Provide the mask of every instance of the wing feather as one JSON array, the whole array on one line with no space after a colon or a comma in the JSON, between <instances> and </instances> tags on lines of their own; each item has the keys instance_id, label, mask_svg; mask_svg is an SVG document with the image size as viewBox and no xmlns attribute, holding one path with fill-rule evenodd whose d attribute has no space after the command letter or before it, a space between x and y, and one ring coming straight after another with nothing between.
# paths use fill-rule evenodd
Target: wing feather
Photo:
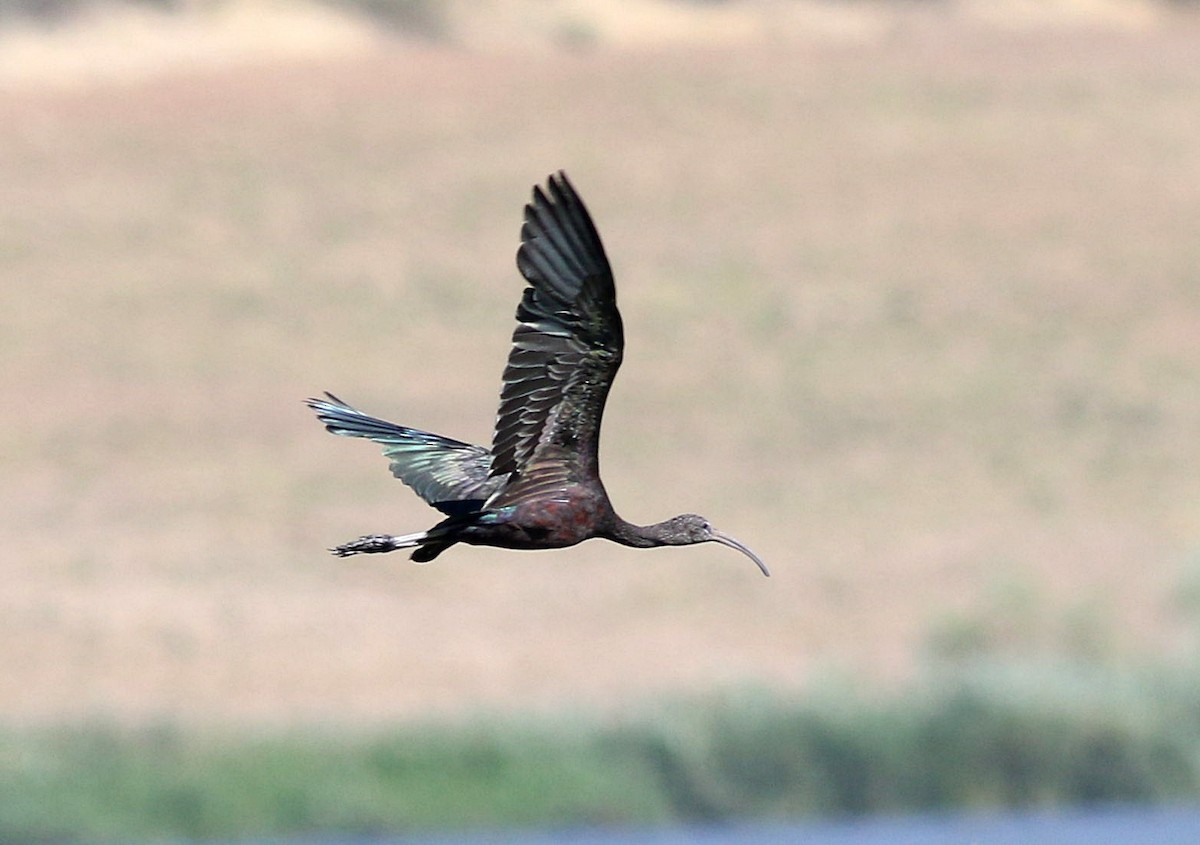
<instances>
[{"instance_id":1,"label":"wing feather","mask_svg":"<svg viewBox=\"0 0 1200 845\"><path fill-rule=\"evenodd\" d=\"M398 425L367 415L326 392L326 399L310 399L306 402L330 432L338 435L368 438L382 445L393 475L409 486L426 502L450 516L477 511L487 499L503 486L504 479L490 476L491 452L485 448L427 432Z\"/></svg>"},{"instance_id":2,"label":"wing feather","mask_svg":"<svg viewBox=\"0 0 1200 845\"><path fill-rule=\"evenodd\" d=\"M518 307L511 351L505 372L492 450L491 476L511 479L511 487L520 487L522 476L529 476L528 485L542 491L570 476L581 477L596 470L599 429L607 394L621 362L624 342L611 268L589 213L563 172L550 176L545 189L534 187L531 204L526 205L516 266L528 284Z\"/></svg>"}]
</instances>

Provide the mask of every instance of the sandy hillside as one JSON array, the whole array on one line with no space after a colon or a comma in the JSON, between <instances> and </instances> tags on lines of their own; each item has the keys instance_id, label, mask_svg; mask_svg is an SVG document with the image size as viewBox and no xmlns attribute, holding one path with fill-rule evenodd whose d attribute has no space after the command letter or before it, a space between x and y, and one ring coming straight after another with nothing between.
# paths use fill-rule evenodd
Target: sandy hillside
<instances>
[{"instance_id":1,"label":"sandy hillside","mask_svg":"<svg viewBox=\"0 0 1200 845\"><path fill-rule=\"evenodd\" d=\"M716 3L688 3L675 0L455 0L385 4L307 0L191 0L169 14L146 4L101 0L80 4L78 13L44 20L12 17L0 31L0 83L24 86L74 86L135 80L163 74L309 58L363 55L396 49L397 45L423 43L490 53L767 45L826 43L878 43L915 27L951 20L965 26L1000 31L1074 29L1134 31L1168 27L1176 17L1170 4L1151 0L960 0L923 6L882 0L848 3L838 0L732 0Z\"/></svg>"},{"instance_id":2,"label":"sandy hillside","mask_svg":"<svg viewBox=\"0 0 1200 845\"><path fill-rule=\"evenodd\" d=\"M662 694L749 684L790 688L836 670L884 679L904 674L919 658L931 634L1028 650L1073 647L1121 657L1179 647L1181 606L1200 545L1200 296L1195 221L1200 218L1200 30L1183 15L1172 27L1003 30L922 14L878 40L498 52L392 39L368 51L232 64L85 86L6 86L0 101L0 331L5 353L0 458L0 719L21 721L83 717L361 721L492 706L620 706ZM486 442L520 284L511 261L530 184L565 166L591 206L615 265L630 348L607 415L602 456L607 485L624 517L644 523L694 509L754 546L775 570L769 581L727 548L633 551L597 542L551 555L459 548L426 568L397 557L335 561L322 549L365 532L419 530L437 516L391 478L371 445L327 437L299 402L325 388L387 418Z\"/></svg>"}]
</instances>

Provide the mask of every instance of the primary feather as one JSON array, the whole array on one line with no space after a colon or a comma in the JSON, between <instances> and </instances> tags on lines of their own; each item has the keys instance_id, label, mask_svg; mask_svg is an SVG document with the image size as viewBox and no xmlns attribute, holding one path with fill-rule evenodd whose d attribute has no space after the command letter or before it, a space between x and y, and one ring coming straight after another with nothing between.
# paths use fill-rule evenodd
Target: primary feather
<instances>
[{"instance_id":1,"label":"primary feather","mask_svg":"<svg viewBox=\"0 0 1200 845\"><path fill-rule=\"evenodd\" d=\"M487 499L503 486L505 478L490 476L491 453L485 448L427 432L395 424L363 413L327 392L326 399L308 399L307 403L330 432L338 435L368 438L382 445L393 475L409 486L425 501L447 515L457 515L478 510Z\"/></svg>"}]
</instances>

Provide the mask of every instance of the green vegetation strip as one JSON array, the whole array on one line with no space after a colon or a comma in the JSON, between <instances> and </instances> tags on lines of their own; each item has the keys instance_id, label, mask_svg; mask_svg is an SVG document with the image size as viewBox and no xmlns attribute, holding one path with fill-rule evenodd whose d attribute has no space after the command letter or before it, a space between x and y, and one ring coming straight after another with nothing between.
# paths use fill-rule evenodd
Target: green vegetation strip
<instances>
[{"instance_id":1,"label":"green vegetation strip","mask_svg":"<svg viewBox=\"0 0 1200 845\"><path fill-rule=\"evenodd\" d=\"M565 717L547 720L481 719L458 725L413 725L370 733L324 730L258 735L169 728L135 730L98 726L0 733L0 841L136 840L339 833L372 834L484 827L673 823L962 808L1036 807L1116 802L1160 802L1192 797L1200 790L1200 686L1192 673L1152 674L1063 666L979 667L931 675L904 690L875 697L830 685L799 698L763 693L657 706L635 718Z\"/></svg>"}]
</instances>

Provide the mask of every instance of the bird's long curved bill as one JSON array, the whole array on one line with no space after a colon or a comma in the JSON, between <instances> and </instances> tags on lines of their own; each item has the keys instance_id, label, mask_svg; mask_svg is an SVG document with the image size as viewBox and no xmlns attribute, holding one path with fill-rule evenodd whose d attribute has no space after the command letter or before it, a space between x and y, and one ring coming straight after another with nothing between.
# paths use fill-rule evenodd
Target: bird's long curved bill
<instances>
[{"instance_id":1,"label":"bird's long curved bill","mask_svg":"<svg viewBox=\"0 0 1200 845\"><path fill-rule=\"evenodd\" d=\"M766 565L759 556L748 547L735 538L731 536L712 529L711 536L712 540L735 549L741 552L751 558L765 576L769 577L770 573Z\"/></svg>"}]
</instances>

